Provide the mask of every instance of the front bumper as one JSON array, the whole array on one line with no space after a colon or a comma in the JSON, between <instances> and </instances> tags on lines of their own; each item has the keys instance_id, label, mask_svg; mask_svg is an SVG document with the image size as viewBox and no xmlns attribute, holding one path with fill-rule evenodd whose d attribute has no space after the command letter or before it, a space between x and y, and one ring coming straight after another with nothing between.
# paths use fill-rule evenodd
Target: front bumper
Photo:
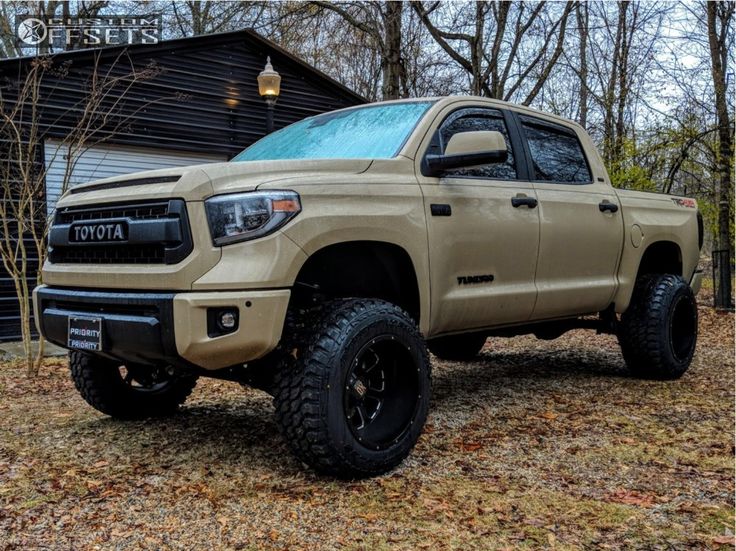
<instances>
[{"instance_id":1,"label":"front bumper","mask_svg":"<svg viewBox=\"0 0 736 551\"><path fill-rule=\"evenodd\" d=\"M102 319L102 355L126 362L148 364L192 365L210 370L228 367L260 358L275 348L280 339L290 295L289 289L263 291L229 292L184 292L180 293L95 291L52 287L42 285L34 290L33 297L38 330L48 341L67 348L68 317L73 316L92 316ZM237 330L229 334L211 337L208 333L207 311L211 308L237 309L239 322Z\"/></svg>"}]
</instances>

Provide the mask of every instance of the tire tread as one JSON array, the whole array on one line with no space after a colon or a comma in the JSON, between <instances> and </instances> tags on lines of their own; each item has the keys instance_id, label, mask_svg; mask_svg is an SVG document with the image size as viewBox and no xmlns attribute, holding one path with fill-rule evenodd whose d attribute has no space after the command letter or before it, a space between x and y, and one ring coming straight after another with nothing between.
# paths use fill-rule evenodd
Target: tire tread
<instances>
[{"instance_id":1,"label":"tire tread","mask_svg":"<svg viewBox=\"0 0 736 551\"><path fill-rule=\"evenodd\" d=\"M284 437L292 451L299 459L319 472L341 478L359 478L372 476L388 471L399 463L409 454L411 447L406 448L399 457L395 456L385 463L366 465L357 454L346 446L340 449L331 442L325 399L329 391L329 378L334 365L338 362L341 351L340 336L346 334L368 314L384 316L394 324L402 323L413 328L415 341L423 342L418 330L408 314L395 305L376 299L349 299L329 302L319 309L308 314L294 331L296 338L295 348L300 352L299 358L283 362L276 377L274 401L277 420ZM428 370L429 366L426 348L422 346L422 354Z\"/></svg>"},{"instance_id":2,"label":"tire tread","mask_svg":"<svg viewBox=\"0 0 736 551\"><path fill-rule=\"evenodd\" d=\"M125 419L136 419L166 415L174 412L179 405L183 404L196 385L197 377L191 376L174 378L164 392L148 395L137 394L123 382L117 370L117 364L91 355L72 351L69 355L69 363L72 380L83 399L94 408L103 413L116 418Z\"/></svg>"},{"instance_id":3,"label":"tire tread","mask_svg":"<svg viewBox=\"0 0 736 551\"><path fill-rule=\"evenodd\" d=\"M683 362L674 361L668 352L669 342L665 324L670 306L675 295L680 292L693 293L681 276L670 274L646 274L638 279L629 307L622 317L618 336L624 359L631 372L640 377L656 379L676 379L683 375L689 366L692 354ZM694 312L697 327L697 307Z\"/></svg>"}]
</instances>

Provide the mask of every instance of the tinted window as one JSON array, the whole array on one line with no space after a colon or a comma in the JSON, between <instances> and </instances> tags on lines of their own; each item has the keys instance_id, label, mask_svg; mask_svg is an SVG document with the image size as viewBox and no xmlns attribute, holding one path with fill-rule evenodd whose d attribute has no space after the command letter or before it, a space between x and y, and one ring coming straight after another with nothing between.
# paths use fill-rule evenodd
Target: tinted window
<instances>
[{"instance_id":1,"label":"tinted window","mask_svg":"<svg viewBox=\"0 0 736 551\"><path fill-rule=\"evenodd\" d=\"M531 153L536 180L577 183L586 183L592 180L590 172L580 143L575 133L570 130L555 126L549 125L535 119L522 116L521 120Z\"/></svg>"},{"instance_id":2,"label":"tinted window","mask_svg":"<svg viewBox=\"0 0 736 551\"><path fill-rule=\"evenodd\" d=\"M463 109L452 114L446 119L434 136L428 152L430 154L443 154L446 146L452 136L458 133L472 131L498 131L504 136L508 153L507 161L503 163L496 163L478 167L454 169L446 173L451 176L463 176L498 179L516 179L516 172L513 152L504 120L500 111L487 109Z\"/></svg>"}]
</instances>

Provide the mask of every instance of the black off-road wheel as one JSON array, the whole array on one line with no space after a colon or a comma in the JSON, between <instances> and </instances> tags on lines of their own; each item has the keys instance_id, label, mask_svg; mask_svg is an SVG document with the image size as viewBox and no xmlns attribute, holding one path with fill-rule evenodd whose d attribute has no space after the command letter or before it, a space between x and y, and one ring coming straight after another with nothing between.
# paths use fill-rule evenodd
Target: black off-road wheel
<instances>
[{"instance_id":1,"label":"black off-road wheel","mask_svg":"<svg viewBox=\"0 0 736 551\"><path fill-rule=\"evenodd\" d=\"M696 300L691 288L682 277L669 274L652 274L641 277L637 283L629 307L622 317L618 336L624 359L631 373L642 378L666 380L680 378L690 366L696 345L698 326L698 314Z\"/></svg>"},{"instance_id":2,"label":"black off-road wheel","mask_svg":"<svg viewBox=\"0 0 736 551\"><path fill-rule=\"evenodd\" d=\"M427 341L427 346L430 352L439 358L445 360L463 361L472 359L476 357L485 345L487 338L486 334L472 333L453 335L431 339Z\"/></svg>"},{"instance_id":3,"label":"black off-road wheel","mask_svg":"<svg viewBox=\"0 0 736 551\"><path fill-rule=\"evenodd\" d=\"M277 421L290 448L300 460L321 473L341 478L364 478L385 473L401 463L415 445L426 419L430 395L430 367L424 341L414 321L400 308L385 301L369 299L353 299L329 302L307 330L291 361L284 361L277 376L274 401Z\"/></svg>"},{"instance_id":4,"label":"black off-road wheel","mask_svg":"<svg viewBox=\"0 0 736 551\"><path fill-rule=\"evenodd\" d=\"M196 384L197 376L170 375L164 367L157 368L142 366L125 365L78 351L72 351L69 355L69 361L72 378L77 389L86 402L99 411L115 418L124 419L137 419L167 415L175 412L180 404L184 403Z\"/></svg>"}]
</instances>

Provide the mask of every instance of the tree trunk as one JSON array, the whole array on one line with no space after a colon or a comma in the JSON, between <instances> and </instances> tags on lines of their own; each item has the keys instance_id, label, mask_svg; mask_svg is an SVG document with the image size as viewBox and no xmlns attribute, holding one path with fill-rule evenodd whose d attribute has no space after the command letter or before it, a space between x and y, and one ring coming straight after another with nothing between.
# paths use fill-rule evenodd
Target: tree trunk
<instances>
[{"instance_id":1,"label":"tree trunk","mask_svg":"<svg viewBox=\"0 0 736 551\"><path fill-rule=\"evenodd\" d=\"M618 159L615 154L615 146L616 142L615 129L615 110L617 86L619 71L621 44L624 32L623 26L624 22L621 14L622 10L619 6L617 25L613 47L613 56L604 99L604 136L603 151L604 159L609 170L616 168ZM605 23L607 26L611 24L607 21Z\"/></svg>"},{"instance_id":2,"label":"tree trunk","mask_svg":"<svg viewBox=\"0 0 736 551\"><path fill-rule=\"evenodd\" d=\"M405 80L404 69L401 57L402 33L402 13L403 3L390 1L385 3L384 23L385 27L385 45L382 54L382 68L383 78L382 95L384 100L398 99L402 97L401 82Z\"/></svg>"},{"instance_id":3,"label":"tree trunk","mask_svg":"<svg viewBox=\"0 0 736 551\"><path fill-rule=\"evenodd\" d=\"M623 161L623 154L625 131L625 113L627 102L629 80L628 79L629 46L634 27L636 13L634 10L631 29L628 24L628 14L629 2L623 1L619 3L619 29L621 29L620 46L618 58L618 95L616 109L615 133L613 151L615 162L619 164Z\"/></svg>"},{"instance_id":4,"label":"tree trunk","mask_svg":"<svg viewBox=\"0 0 736 551\"><path fill-rule=\"evenodd\" d=\"M472 70L471 81L471 94L479 97L482 93L484 81L483 83L482 65L484 42L483 34L485 13L484 12L484 7L482 2L476 2L475 33L470 45Z\"/></svg>"},{"instance_id":5,"label":"tree trunk","mask_svg":"<svg viewBox=\"0 0 736 551\"><path fill-rule=\"evenodd\" d=\"M496 99L503 99L504 95L505 79L500 76L500 57L509 14L511 7L511 2L501 2L498 6L498 12L496 15L496 20L495 33L491 49L491 58L489 61L489 67L491 79L490 90L489 96ZM517 34L514 38L514 44L518 45L522 37ZM485 13L481 11L483 5L478 5L479 16L485 17Z\"/></svg>"},{"instance_id":6,"label":"tree trunk","mask_svg":"<svg viewBox=\"0 0 736 551\"><path fill-rule=\"evenodd\" d=\"M587 129L588 99L588 75L587 52L588 29L589 15L588 7L586 3L581 2L576 5L576 13L578 26L579 46L580 67L579 74L580 87L579 98L579 122L582 127Z\"/></svg>"},{"instance_id":7,"label":"tree trunk","mask_svg":"<svg viewBox=\"0 0 736 551\"><path fill-rule=\"evenodd\" d=\"M719 139L719 152L718 161L720 177L717 193L718 211L718 249L722 252L718 262L714 293L716 308L728 309L732 307L731 296L732 288L730 222L732 217L731 210L732 183L731 178L731 163L734 152L731 131L731 123L728 110L726 82L725 78L727 57L727 33L733 17L734 7L730 2L706 2L709 47L714 87Z\"/></svg>"}]
</instances>

